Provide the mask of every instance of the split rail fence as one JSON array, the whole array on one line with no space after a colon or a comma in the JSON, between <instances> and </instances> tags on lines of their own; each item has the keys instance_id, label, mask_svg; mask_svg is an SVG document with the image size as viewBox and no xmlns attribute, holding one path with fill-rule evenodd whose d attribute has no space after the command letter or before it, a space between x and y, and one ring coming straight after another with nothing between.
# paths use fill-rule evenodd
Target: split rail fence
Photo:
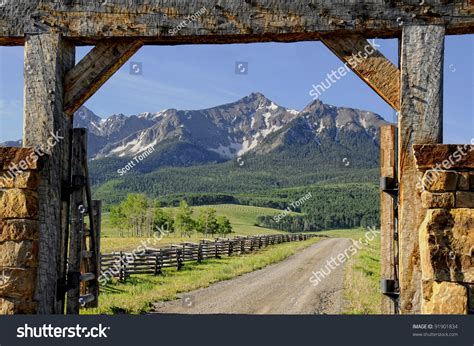
<instances>
[{"instance_id":1,"label":"split rail fence","mask_svg":"<svg viewBox=\"0 0 474 346\"><path fill-rule=\"evenodd\" d=\"M239 236L232 239L227 239L203 240L198 243L182 243L158 249L147 249L143 252L135 254L124 252L117 252L101 254L101 272L104 277L115 277L122 281L126 280L131 274L148 274L159 275L162 269L171 267L180 270L185 262L195 261L200 262L207 259L216 258L221 258L225 256L239 255L252 252L270 245L290 242L307 240L313 237L326 237L321 235L307 234L279 234L277 235L262 235L242 237Z\"/></svg>"}]
</instances>

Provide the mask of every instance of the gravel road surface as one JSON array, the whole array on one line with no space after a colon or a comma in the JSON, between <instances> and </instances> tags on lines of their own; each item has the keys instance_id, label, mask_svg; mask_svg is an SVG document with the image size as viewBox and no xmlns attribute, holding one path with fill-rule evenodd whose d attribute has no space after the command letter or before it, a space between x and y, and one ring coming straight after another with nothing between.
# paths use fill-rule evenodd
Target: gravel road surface
<instances>
[{"instance_id":1,"label":"gravel road surface","mask_svg":"<svg viewBox=\"0 0 474 346\"><path fill-rule=\"evenodd\" d=\"M336 268L315 287L309 281L313 271L317 271L326 266L326 261L332 257L344 252L352 243L351 239L341 238L332 238L323 240L280 262L230 280L219 282L208 287L179 295L180 299L168 302L159 302L154 305L155 313L212 314L339 314L342 309L343 264Z\"/></svg>"}]
</instances>

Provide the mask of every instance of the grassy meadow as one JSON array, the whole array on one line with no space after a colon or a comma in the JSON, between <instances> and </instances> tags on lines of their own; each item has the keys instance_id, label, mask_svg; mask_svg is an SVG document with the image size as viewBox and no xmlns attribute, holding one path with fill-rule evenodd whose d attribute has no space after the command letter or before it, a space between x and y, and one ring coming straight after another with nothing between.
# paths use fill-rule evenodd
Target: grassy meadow
<instances>
[{"instance_id":1,"label":"grassy meadow","mask_svg":"<svg viewBox=\"0 0 474 346\"><path fill-rule=\"evenodd\" d=\"M81 310L85 314L147 313L151 308L153 302L177 299L177 294L205 287L222 280L227 280L283 260L306 247L319 241L319 237L302 242L288 243L271 246L252 254L219 259L210 259L200 263L189 262L180 271L170 268L164 270L162 275L134 275L124 283L114 281L101 289L100 304L99 308ZM344 275L344 314L380 314L380 294L379 290L380 270L380 236L362 247L346 264ZM231 236L238 235L273 234L282 232L255 226L257 215L274 215L280 213L279 209L264 208L240 205L223 204L211 206L220 215L226 216L231 222L233 229ZM130 251L147 239L142 237L127 237L111 227L108 214L104 214L102 224L102 253L121 250ZM317 232L332 237L342 237L356 240L363 239L367 229L355 229L333 230ZM172 234L153 245L158 247L185 241L198 241L203 238L202 234L195 233L190 238ZM193 207L195 217L208 206Z\"/></svg>"},{"instance_id":2,"label":"grassy meadow","mask_svg":"<svg viewBox=\"0 0 474 346\"><path fill-rule=\"evenodd\" d=\"M122 283L115 280L101 289L98 308L85 309L81 310L81 314L116 314L121 313L136 314L149 312L154 302L177 299L177 294L206 287L216 282L233 278L243 274L257 270L269 265L283 260L322 239L317 237L301 242L292 242L269 246L255 253L218 259L209 259L201 263L189 262L179 271L173 268L165 268L162 275L155 276L151 275L134 275Z\"/></svg>"},{"instance_id":3,"label":"grassy meadow","mask_svg":"<svg viewBox=\"0 0 474 346\"><path fill-rule=\"evenodd\" d=\"M194 216L199 215L200 211L207 207L211 207L216 210L216 216L226 216L230 221L234 231L229 236L242 235L271 234L283 233L281 231L255 226L257 216L262 215L275 215L281 212L281 210L275 209L241 205L225 204L219 205L193 207L194 212ZM106 253L114 251L130 251L134 249L144 241L146 241L146 237L135 237L127 236L126 231L122 234L118 229L114 229L111 225L108 213L104 213L102 221L101 252ZM154 246L159 247L167 245L187 241L196 242L203 238L203 234L195 233L190 237L180 237L179 234L170 234L158 242L154 242ZM178 208L163 208L173 211ZM296 215L299 213L291 213Z\"/></svg>"}]
</instances>

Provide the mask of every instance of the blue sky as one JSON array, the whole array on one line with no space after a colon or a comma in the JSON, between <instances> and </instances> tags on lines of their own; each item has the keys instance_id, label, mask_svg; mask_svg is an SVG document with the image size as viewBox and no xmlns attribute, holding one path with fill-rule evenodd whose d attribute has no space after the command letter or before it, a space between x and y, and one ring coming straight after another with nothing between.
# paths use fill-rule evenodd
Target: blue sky
<instances>
[{"instance_id":1,"label":"blue sky","mask_svg":"<svg viewBox=\"0 0 474 346\"><path fill-rule=\"evenodd\" d=\"M335 70L343 64L320 42L300 42L296 43L274 43L219 45L153 46L144 47L129 60L85 105L103 118L115 113L134 114L147 111L154 112L167 108L188 109L201 109L234 101L255 91L261 92L279 105L300 110L313 100L309 94L312 84L319 84L333 68ZM447 36L446 41L444 92L444 143L468 143L474 136L474 35L462 36ZM23 84L23 47L0 47L0 141L20 139L22 132ZM394 121L394 111L382 99L351 72L331 86L320 98L325 103L374 111L390 121ZM376 40L382 52L397 65L397 40ZM248 62L248 74L235 74L236 61ZM137 62L142 66L141 75L130 74L130 65ZM78 60L87 53L90 47L81 47L76 51Z\"/></svg>"}]
</instances>

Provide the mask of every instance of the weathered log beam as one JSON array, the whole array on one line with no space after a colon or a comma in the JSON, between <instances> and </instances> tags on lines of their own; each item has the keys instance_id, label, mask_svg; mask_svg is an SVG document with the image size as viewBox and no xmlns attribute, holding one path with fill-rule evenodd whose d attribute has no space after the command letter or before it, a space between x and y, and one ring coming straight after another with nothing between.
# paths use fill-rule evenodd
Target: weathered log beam
<instances>
[{"instance_id":1,"label":"weathered log beam","mask_svg":"<svg viewBox=\"0 0 474 346\"><path fill-rule=\"evenodd\" d=\"M70 138L69 133L72 126L72 119L63 113L63 80L67 70L74 66L75 52L74 46L69 42L65 42L59 34L28 35L25 46L25 67L24 80L25 84L24 99L24 131L23 140L24 146L38 148L37 155L43 155L44 166L41 172L41 178L39 192L39 219L40 225L39 264L35 297L38 313L43 314L62 313L62 301L56 301L58 280L65 270L65 231L67 227L68 202L62 201L61 195L62 183L69 175L69 158Z\"/></svg>"},{"instance_id":2,"label":"weathered log beam","mask_svg":"<svg viewBox=\"0 0 474 346\"><path fill-rule=\"evenodd\" d=\"M401 110L399 120L399 170L399 252L400 274L400 305L401 313L421 313L421 274L419 250L418 231L426 212L422 205L421 198L421 191L418 187L421 180L421 173L417 172L413 148L413 144L431 144L442 143L443 83L444 37L446 29L442 26L415 26L405 27L402 35L401 56Z\"/></svg>"},{"instance_id":3,"label":"weathered log beam","mask_svg":"<svg viewBox=\"0 0 474 346\"><path fill-rule=\"evenodd\" d=\"M322 35L320 40L353 71L363 80L392 107L398 111L400 110L399 90L400 86L400 72L396 66L391 62L361 35L350 35L342 37L334 36L326 36Z\"/></svg>"},{"instance_id":4,"label":"weathered log beam","mask_svg":"<svg viewBox=\"0 0 474 346\"><path fill-rule=\"evenodd\" d=\"M344 35L350 33L358 33L366 37L400 37L404 25L415 24L421 25L434 24L445 25L447 34L474 33L474 7L467 0L439 1L434 0L401 2L385 1L355 1L297 0L293 1L277 0L253 0L245 1L223 0L218 3L210 0L183 1L179 0L107 0L103 1L77 0L55 1L51 0L33 1L4 0L0 9L0 44L20 44L26 33L57 32L79 44L93 44L107 37L126 37L143 39L145 43L155 44L218 43L316 40L319 33Z\"/></svg>"},{"instance_id":5,"label":"weathered log beam","mask_svg":"<svg viewBox=\"0 0 474 346\"><path fill-rule=\"evenodd\" d=\"M65 112L71 115L89 98L125 63L142 45L141 40L126 40L117 42L107 41L101 42L94 48L73 68L67 74L65 80L65 97L64 106Z\"/></svg>"}]
</instances>

